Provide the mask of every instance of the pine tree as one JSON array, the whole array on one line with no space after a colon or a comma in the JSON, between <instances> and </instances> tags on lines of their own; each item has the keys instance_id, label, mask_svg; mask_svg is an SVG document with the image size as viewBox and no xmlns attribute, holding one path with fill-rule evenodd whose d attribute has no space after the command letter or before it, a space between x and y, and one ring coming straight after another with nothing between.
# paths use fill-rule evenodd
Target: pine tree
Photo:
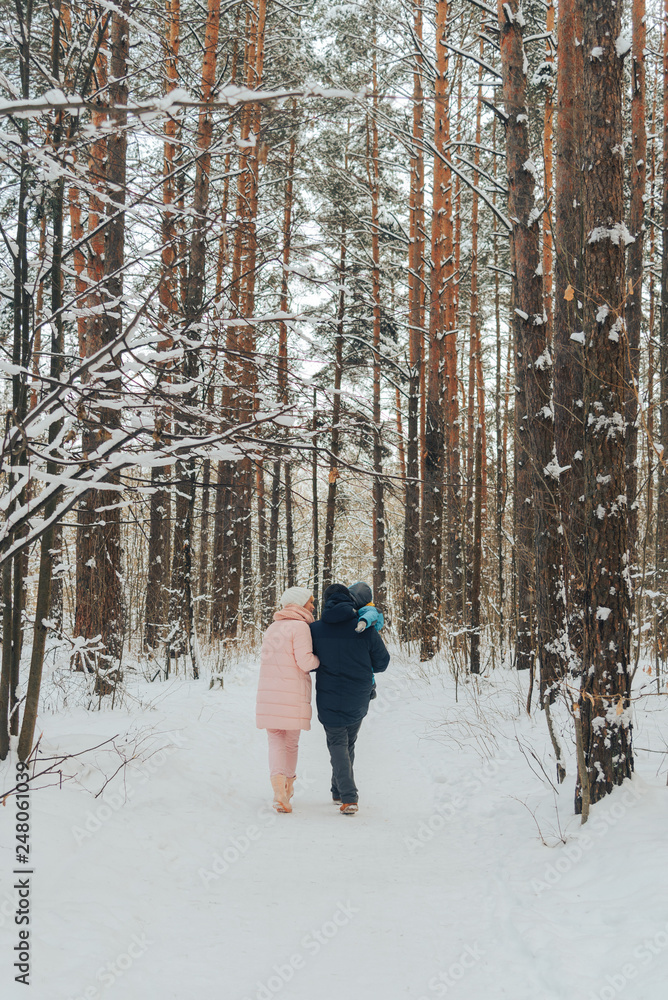
<instances>
[{"instance_id":1,"label":"pine tree","mask_svg":"<svg viewBox=\"0 0 668 1000\"><path fill-rule=\"evenodd\" d=\"M632 773L633 763L629 709L630 685L629 658L631 582L628 551L625 467L624 375L628 344L625 323L625 247L632 239L623 221L623 210L622 107L623 61L616 49L622 26L622 4L611 5L601 0L581 0L584 51L591 54L584 61L585 122L583 148L586 177L584 213L584 359L585 596L583 667L579 708L586 773L580 772L576 800L577 811L599 800Z\"/></svg>"}]
</instances>

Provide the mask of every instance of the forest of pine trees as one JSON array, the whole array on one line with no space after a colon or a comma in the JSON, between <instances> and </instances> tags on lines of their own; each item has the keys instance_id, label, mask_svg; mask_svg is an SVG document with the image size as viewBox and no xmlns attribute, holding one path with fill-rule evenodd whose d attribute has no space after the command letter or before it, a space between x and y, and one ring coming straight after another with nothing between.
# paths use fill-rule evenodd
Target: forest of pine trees
<instances>
[{"instance_id":1,"label":"forest of pine trees","mask_svg":"<svg viewBox=\"0 0 668 1000\"><path fill-rule=\"evenodd\" d=\"M526 672L527 710L565 699L573 715L578 757L576 812L583 812L632 773L631 684L643 656L660 692L666 683L668 629L668 249L668 0L507 0L359 0L341 5L322 2L135 0L4 0L0 62L1 254L0 358L5 406L1 477L2 669L0 684L0 759L15 738L23 761L34 747L42 674L58 657L90 680L91 706L117 699L128 671L141 662L155 682L178 670L196 678L212 650L221 672L236 649L255 646L285 585L308 586L317 600L329 583L368 579L395 640L425 661L438 657L464 676L504 668Z\"/></svg>"}]
</instances>

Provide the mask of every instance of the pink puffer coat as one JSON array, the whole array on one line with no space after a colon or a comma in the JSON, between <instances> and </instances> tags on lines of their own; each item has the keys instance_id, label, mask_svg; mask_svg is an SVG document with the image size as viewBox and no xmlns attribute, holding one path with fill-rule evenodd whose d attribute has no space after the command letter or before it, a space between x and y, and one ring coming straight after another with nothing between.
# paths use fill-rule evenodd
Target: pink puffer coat
<instances>
[{"instance_id":1,"label":"pink puffer coat","mask_svg":"<svg viewBox=\"0 0 668 1000\"><path fill-rule=\"evenodd\" d=\"M312 614L303 607L291 603L274 614L274 621L265 632L261 652L261 664L257 695L256 718L257 727L269 729L297 729L310 730L311 711L311 678L309 672L318 667L319 661L312 651L312 640L309 625L313 620Z\"/></svg>"}]
</instances>

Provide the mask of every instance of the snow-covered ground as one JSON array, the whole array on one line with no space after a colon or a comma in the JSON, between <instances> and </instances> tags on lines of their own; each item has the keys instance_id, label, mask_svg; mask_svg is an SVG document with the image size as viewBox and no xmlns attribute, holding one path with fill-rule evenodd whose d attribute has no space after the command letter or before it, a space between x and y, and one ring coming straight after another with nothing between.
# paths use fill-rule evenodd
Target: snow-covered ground
<instances>
[{"instance_id":1,"label":"snow-covered ground","mask_svg":"<svg viewBox=\"0 0 668 1000\"><path fill-rule=\"evenodd\" d=\"M291 816L271 812L265 733L254 728L255 665L251 660L227 675L224 691L203 681L133 682L131 697L120 710L96 712L77 707L41 716L42 756L80 752L116 736L115 741L63 764L64 783L32 792L32 986L13 986L12 950L18 939L13 919L14 800L0 810L0 995L32 996L35 1000L272 1000L355 1000L452 997L462 1000L613 1000L665 1000L668 965L668 795L665 757L668 714L661 696L639 701L636 718L637 767L635 778L595 808L585 828L573 814L574 764L565 710L556 716L566 750L566 784L553 788L554 762L543 716L524 713L527 678L504 670L455 690L450 674L395 655L360 733L356 766L361 812L344 818L330 802L328 757L320 723L302 737L298 788ZM14 763L0 767L0 792L13 785ZM134 758L94 797L124 759Z\"/></svg>"}]
</instances>

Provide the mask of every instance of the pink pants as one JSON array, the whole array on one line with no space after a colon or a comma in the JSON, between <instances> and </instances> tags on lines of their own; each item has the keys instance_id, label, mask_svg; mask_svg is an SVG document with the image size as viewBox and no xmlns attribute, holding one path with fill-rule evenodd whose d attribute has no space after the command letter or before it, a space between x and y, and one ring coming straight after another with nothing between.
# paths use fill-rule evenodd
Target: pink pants
<instances>
[{"instance_id":1,"label":"pink pants","mask_svg":"<svg viewBox=\"0 0 668 1000\"><path fill-rule=\"evenodd\" d=\"M298 753L298 745L300 734L300 729L292 730L268 729L269 758L270 776L282 774L289 778L295 778Z\"/></svg>"}]
</instances>

